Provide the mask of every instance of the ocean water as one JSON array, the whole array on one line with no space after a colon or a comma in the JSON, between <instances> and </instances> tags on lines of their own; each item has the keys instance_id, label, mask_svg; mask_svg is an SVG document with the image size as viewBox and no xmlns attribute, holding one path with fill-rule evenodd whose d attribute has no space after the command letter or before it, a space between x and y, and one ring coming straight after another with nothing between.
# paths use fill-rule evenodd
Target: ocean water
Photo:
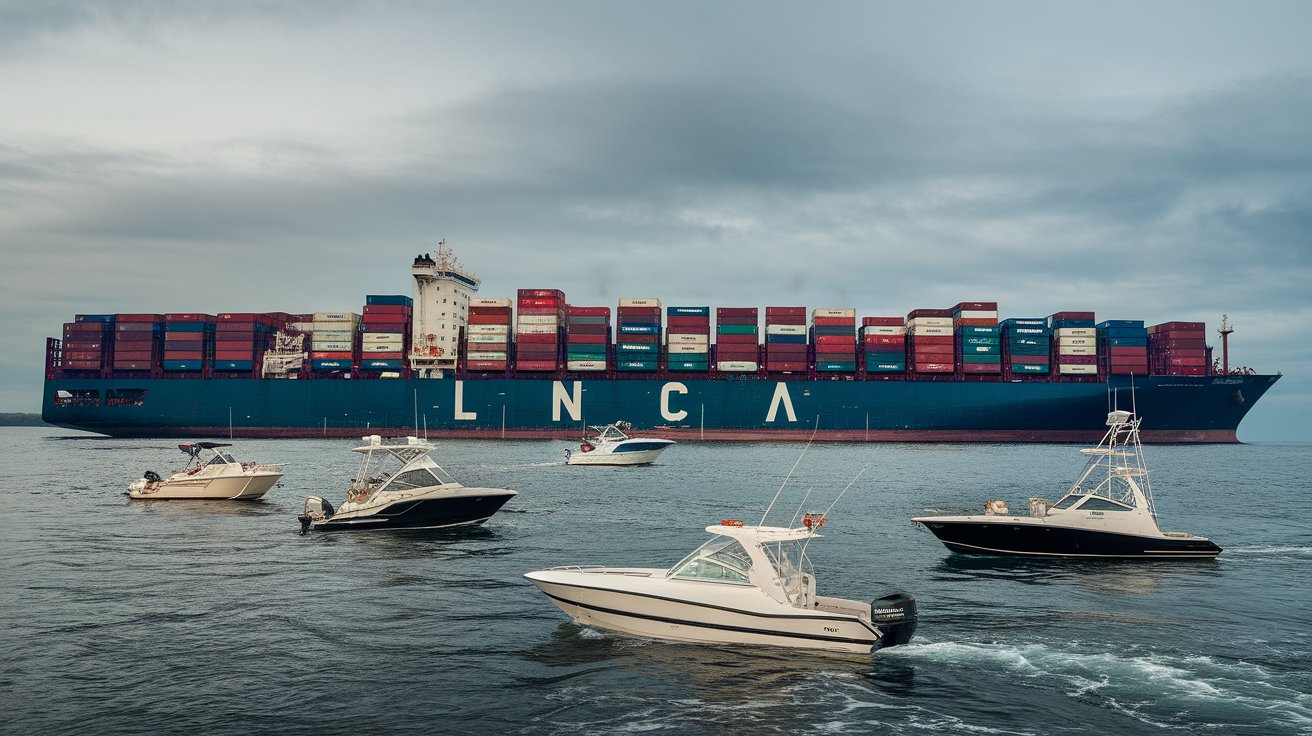
<instances>
[{"instance_id":1,"label":"ocean water","mask_svg":"<svg viewBox=\"0 0 1312 736\"><path fill-rule=\"evenodd\" d=\"M979 508L987 498L1057 497L1084 464L1075 446L813 444L779 501L786 520L809 490L808 509L822 510L863 466L869 469L833 509L823 537L810 546L821 593L866 600L901 589L918 597L921 623L913 644L862 657L668 643L619 637L574 625L520 575L561 563L667 566L704 541L703 527L728 517L756 521L803 449L803 444L679 444L647 469L563 466L565 443L546 441L441 441L435 457L464 483L513 487L522 492L484 527L461 531L299 536L295 516L309 493L339 501L356 464L349 440L237 441L238 458L289 464L283 484L258 503L136 502L123 492L145 469L167 470L184 460L172 441L105 439L50 429L3 428L5 504L1 507L0 732L20 734L206 733L806 734L1312 734L1312 528L1308 507L1312 446L1297 444L1147 447L1163 527L1207 534L1226 549L1218 560L1150 563L1037 561L956 556L908 519L929 509Z\"/></svg>"}]
</instances>

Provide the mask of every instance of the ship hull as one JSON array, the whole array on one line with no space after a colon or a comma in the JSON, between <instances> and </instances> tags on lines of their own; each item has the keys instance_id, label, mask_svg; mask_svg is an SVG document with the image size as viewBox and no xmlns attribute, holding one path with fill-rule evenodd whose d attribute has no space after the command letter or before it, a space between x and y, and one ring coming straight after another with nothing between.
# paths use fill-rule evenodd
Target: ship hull
<instances>
[{"instance_id":1,"label":"ship hull","mask_svg":"<svg viewBox=\"0 0 1312 736\"><path fill-rule=\"evenodd\" d=\"M962 554L1050 557L1139 559L1213 559L1223 550L1209 539L1193 536L1149 536L1069 527L1056 524L1014 523L1008 520L974 521L952 521L930 518L916 519L923 524L950 550Z\"/></svg>"},{"instance_id":2,"label":"ship hull","mask_svg":"<svg viewBox=\"0 0 1312 736\"><path fill-rule=\"evenodd\" d=\"M122 437L352 437L368 434L428 432L432 436L475 438L575 438L587 422L625 420L648 435L678 440L758 440L1075 442L1096 441L1106 429L1086 419L1104 414L1110 404L1133 405L1145 419L1144 442L1234 443L1241 419L1280 376L1168 376L1116 377L1104 382L884 381L649 379L396 379L392 380L112 379L49 378L44 386L43 419L52 425Z\"/></svg>"}]
</instances>

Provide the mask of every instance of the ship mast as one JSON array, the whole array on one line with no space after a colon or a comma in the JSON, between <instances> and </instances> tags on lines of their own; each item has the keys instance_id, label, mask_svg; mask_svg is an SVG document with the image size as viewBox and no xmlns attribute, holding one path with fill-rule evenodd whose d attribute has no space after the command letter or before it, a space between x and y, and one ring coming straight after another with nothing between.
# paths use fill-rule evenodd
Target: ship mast
<instances>
[{"instance_id":1,"label":"ship mast","mask_svg":"<svg viewBox=\"0 0 1312 736\"><path fill-rule=\"evenodd\" d=\"M1223 314L1221 322L1221 326L1218 331L1222 339L1222 359L1223 363L1222 370L1223 375L1229 375L1228 360L1228 338L1230 334L1234 332L1233 326L1228 322L1227 314Z\"/></svg>"}]
</instances>

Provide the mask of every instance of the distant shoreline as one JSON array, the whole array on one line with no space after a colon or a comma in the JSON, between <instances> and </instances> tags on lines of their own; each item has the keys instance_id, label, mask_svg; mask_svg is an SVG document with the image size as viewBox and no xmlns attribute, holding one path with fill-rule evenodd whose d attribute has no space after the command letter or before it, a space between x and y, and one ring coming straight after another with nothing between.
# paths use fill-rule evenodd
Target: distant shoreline
<instances>
[{"instance_id":1,"label":"distant shoreline","mask_svg":"<svg viewBox=\"0 0 1312 736\"><path fill-rule=\"evenodd\" d=\"M41 415L36 413L0 413L0 426L53 426L48 424L43 421Z\"/></svg>"}]
</instances>

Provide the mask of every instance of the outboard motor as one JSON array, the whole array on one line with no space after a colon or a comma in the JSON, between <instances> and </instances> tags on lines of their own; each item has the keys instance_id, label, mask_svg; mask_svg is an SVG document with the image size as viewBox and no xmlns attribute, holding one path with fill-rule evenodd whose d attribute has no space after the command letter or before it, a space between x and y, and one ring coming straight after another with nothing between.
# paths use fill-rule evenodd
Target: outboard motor
<instances>
[{"instance_id":1,"label":"outboard motor","mask_svg":"<svg viewBox=\"0 0 1312 736\"><path fill-rule=\"evenodd\" d=\"M306 499L302 514L297 517L301 525L300 535L307 534L313 521L321 521L332 517L335 510L331 503L320 497L312 496Z\"/></svg>"},{"instance_id":2,"label":"outboard motor","mask_svg":"<svg viewBox=\"0 0 1312 736\"><path fill-rule=\"evenodd\" d=\"M880 639L876 642L875 649L907 644L911 640L917 625L917 607L914 597L904 593L893 593L874 600L871 605L871 620L881 633Z\"/></svg>"}]
</instances>

